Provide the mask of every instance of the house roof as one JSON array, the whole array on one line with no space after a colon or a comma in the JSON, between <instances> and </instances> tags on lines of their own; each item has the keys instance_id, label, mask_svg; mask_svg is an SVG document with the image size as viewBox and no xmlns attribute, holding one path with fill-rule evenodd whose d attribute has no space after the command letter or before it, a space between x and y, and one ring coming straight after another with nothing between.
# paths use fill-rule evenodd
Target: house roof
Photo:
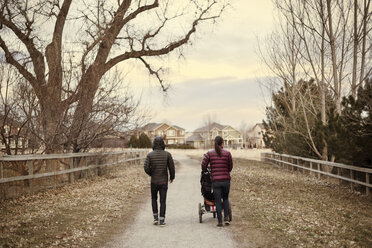
<instances>
[{"instance_id":1,"label":"house roof","mask_svg":"<svg viewBox=\"0 0 372 248\"><path fill-rule=\"evenodd\" d=\"M169 127L173 127L180 130L185 130L185 129L175 125L171 125L166 123L149 123L147 124L141 128L144 131L152 131L161 126L165 124L169 126Z\"/></svg>"},{"instance_id":2,"label":"house roof","mask_svg":"<svg viewBox=\"0 0 372 248\"><path fill-rule=\"evenodd\" d=\"M207 132L214 128L216 128L220 130L222 130L226 127L228 126L226 125L222 125L218 123L214 122L209 125L207 125L203 127L197 129L193 132Z\"/></svg>"},{"instance_id":3,"label":"house roof","mask_svg":"<svg viewBox=\"0 0 372 248\"><path fill-rule=\"evenodd\" d=\"M196 134L194 134L186 139L186 142L203 141L204 141L203 137L198 133Z\"/></svg>"},{"instance_id":4,"label":"house roof","mask_svg":"<svg viewBox=\"0 0 372 248\"><path fill-rule=\"evenodd\" d=\"M254 125L252 129L253 129L257 126L261 128L261 129L265 129L264 125L262 124L264 123L258 123Z\"/></svg>"},{"instance_id":5,"label":"house roof","mask_svg":"<svg viewBox=\"0 0 372 248\"><path fill-rule=\"evenodd\" d=\"M185 129L176 125L171 125L177 129L181 130L185 130Z\"/></svg>"},{"instance_id":6,"label":"house roof","mask_svg":"<svg viewBox=\"0 0 372 248\"><path fill-rule=\"evenodd\" d=\"M143 131L151 131L155 129L161 125L163 124L161 123L149 123L147 124L141 128Z\"/></svg>"}]
</instances>

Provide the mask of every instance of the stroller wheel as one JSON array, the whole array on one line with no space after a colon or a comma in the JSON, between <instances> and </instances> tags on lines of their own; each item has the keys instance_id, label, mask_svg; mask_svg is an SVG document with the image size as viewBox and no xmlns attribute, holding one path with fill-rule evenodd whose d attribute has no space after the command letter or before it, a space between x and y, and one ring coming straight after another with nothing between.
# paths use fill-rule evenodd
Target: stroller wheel
<instances>
[{"instance_id":1,"label":"stroller wheel","mask_svg":"<svg viewBox=\"0 0 372 248\"><path fill-rule=\"evenodd\" d=\"M229 201L229 221L232 221L232 215L231 204Z\"/></svg>"},{"instance_id":2,"label":"stroller wheel","mask_svg":"<svg viewBox=\"0 0 372 248\"><path fill-rule=\"evenodd\" d=\"M198 206L199 212L199 222L202 223L202 207L200 202Z\"/></svg>"}]
</instances>

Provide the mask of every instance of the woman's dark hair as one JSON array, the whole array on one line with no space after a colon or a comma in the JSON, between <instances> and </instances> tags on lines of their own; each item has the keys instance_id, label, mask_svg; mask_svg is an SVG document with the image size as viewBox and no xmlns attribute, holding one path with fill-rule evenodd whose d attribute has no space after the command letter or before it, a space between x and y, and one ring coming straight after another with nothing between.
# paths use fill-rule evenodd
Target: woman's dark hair
<instances>
[{"instance_id":1,"label":"woman's dark hair","mask_svg":"<svg viewBox=\"0 0 372 248\"><path fill-rule=\"evenodd\" d=\"M220 147L223 143L223 138L220 136L216 136L215 139L215 150L219 157L220 155L221 157L221 147Z\"/></svg>"}]
</instances>

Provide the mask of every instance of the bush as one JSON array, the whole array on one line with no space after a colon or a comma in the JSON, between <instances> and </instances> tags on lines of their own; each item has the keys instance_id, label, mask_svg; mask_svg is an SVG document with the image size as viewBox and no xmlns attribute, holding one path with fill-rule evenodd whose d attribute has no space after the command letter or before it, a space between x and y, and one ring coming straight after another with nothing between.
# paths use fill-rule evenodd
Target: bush
<instances>
[{"instance_id":1,"label":"bush","mask_svg":"<svg viewBox=\"0 0 372 248\"><path fill-rule=\"evenodd\" d=\"M150 148L152 147L152 143L149 137L144 133L142 133L139 137L138 141L139 145L138 143L138 148Z\"/></svg>"},{"instance_id":2,"label":"bush","mask_svg":"<svg viewBox=\"0 0 372 248\"><path fill-rule=\"evenodd\" d=\"M128 143L128 147L137 148L139 147L139 142L138 138L134 135L132 135Z\"/></svg>"},{"instance_id":3,"label":"bush","mask_svg":"<svg viewBox=\"0 0 372 248\"><path fill-rule=\"evenodd\" d=\"M139 137L138 139L137 136L133 135L131 137L128 143L128 147L137 148L150 148L152 147L152 143L148 136L146 134L142 133Z\"/></svg>"}]
</instances>

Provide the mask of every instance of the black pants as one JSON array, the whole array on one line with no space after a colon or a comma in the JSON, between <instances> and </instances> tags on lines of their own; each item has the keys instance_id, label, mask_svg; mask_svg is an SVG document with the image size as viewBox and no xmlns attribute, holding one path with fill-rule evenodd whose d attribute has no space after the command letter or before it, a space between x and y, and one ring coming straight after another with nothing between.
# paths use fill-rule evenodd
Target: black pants
<instances>
[{"instance_id":1,"label":"black pants","mask_svg":"<svg viewBox=\"0 0 372 248\"><path fill-rule=\"evenodd\" d=\"M230 189L230 181L219 181L215 182L212 182L213 192L216 204L216 207L218 222L222 222L222 206L223 204L224 214L225 217L229 215L229 202L228 198Z\"/></svg>"},{"instance_id":2,"label":"black pants","mask_svg":"<svg viewBox=\"0 0 372 248\"><path fill-rule=\"evenodd\" d=\"M167 183L163 184L157 184L151 183L151 190L152 206L153 214L159 213L158 212L158 202L157 204L158 193L159 191L160 199L160 217L165 217L166 207L166 200L168 185Z\"/></svg>"}]
</instances>

